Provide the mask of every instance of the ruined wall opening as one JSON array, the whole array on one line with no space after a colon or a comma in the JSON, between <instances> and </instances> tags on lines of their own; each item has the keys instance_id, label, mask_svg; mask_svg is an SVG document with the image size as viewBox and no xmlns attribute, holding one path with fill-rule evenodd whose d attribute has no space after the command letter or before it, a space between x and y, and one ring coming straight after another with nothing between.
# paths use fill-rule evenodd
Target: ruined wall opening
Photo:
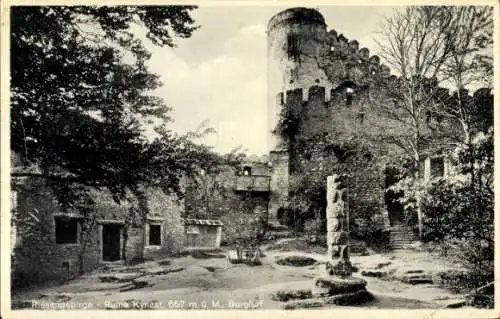
<instances>
[{"instance_id":1,"label":"ruined wall opening","mask_svg":"<svg viewBox=\"0 0 500 319\"><path fill-rule=\"evenodd\" d=\"M444 176L445 167L444 166L444 158L442 157L433 157L435 158L431 158L430 169L430 177L433 178L440 177Z\"/></svg>"},{"instance_id":2,"label":"ruined wall opening","mask_svg":"<svg viewBox=\"0 0 500 319\"><path fill-rule=\"evenodd\" d=\"M246 176L250 176L252 173L252 168L249 166L245 166L243 169L243 175Z\"/></svg>"},{"instance_id":3,"label":"ruined wall opening","mask_svg":"<svg viewBox=\"0 0 500 319\"><path fill-rule=\"evenodd\" d=\"M56 244L78 244L79 224L79 220L74 218L58 216L53 218L55 218L55 238Z\"/></svg>"},{"instance_id":4,"label":"ruined wall opening","mask_svg":"<svg viewBox=\"0 0 500 319\"><path fill-rule=\"evenodd\" d=\"M357 116L357 121L358 119L359 124L363 124L365 119L365 112L361 111L360 111Z\"/></svg>"},{"instance_id":5,"label":"ruined wall opening","mask_svg":"<svg viewBox=\"0 0 500 319\"><path fill-rule=\"evenodd\" d=\"M298 59L301 55L300 40L297 35L289 34L287 37L287 41L286 46L287 44L286 50L289 57L289 58Z\"/></svg>"},{"instance_id":6,"label":"ruined wall opening","mask_svg":"<svg viewBox=\"0 0 500 319\"><path fill-rule=\"evenodd\" d=\"M404 209L403 205L398 201L404 194L401 192L396 192L393 190L387 189L397 183L400 179L400 172L397 168L393 167L386 167L385 172L385 193L384 198L388 213L391 226L404 222Z\"/></svg>"},{"instance_id":7,"label":"ruined wall opening","mask_svg":"<svg viewBox=\"0 0 500 319\"><path fill-rule=\"evenodd\" d=\"M148 242L149 246L161 246L161 225L159 224L150 224L149 227L149 238Z\"/></svg>"}]
</instances>

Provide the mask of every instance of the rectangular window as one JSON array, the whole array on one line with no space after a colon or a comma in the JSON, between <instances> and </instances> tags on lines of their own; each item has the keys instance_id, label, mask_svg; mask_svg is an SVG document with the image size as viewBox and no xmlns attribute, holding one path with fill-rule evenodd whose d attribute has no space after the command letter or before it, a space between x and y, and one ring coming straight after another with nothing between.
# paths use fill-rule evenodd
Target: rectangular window
<instances>
[{"instance_id":1,"label":"rectangular window","mask_svg":"<svg viewBox=\"0 0 500 319\"><path fill-rule=\"evenodd\" d=\"M364 122L365 117L365 113L363 112L359 112L357 117L360 124L363 124Z\"/></svg>"},{"instance_id":2,"label":"rectangular window","mask_svg":"<svg viewBox=\"0 0 500 319\"><path fill-rule=\"evenodd\" d=\"M161 246L161 225L159 224L150 224L149 229L149 246Z\"/></svg>"},{"instance_id":3,"label":"rectangular window","mask_svg":"<svg viewBox=\"0 0 500 319\"><path fill-rule=\"evenodd\" d=\"M288 35L287 38L287 52L289 56L290 57L297 58L299 57L301 53L300 50L300 46L299 39L297 36L293 35Z\"/></svg>"},{"instance_id":4,"label":"rectangular window","mask_svg":"<svg viewBox=\"0 0 500 319\"><path fill-rule=\"evenodd\" d=\"M431 161L431 177L439 177L444 176L444 160L442 157L438 157L436 158L432 158Z\"/></svg>"},{"instance_id":5,"label":"rectangular window","mask_svg":"<svg viewBox=\"0 0 500 319\"><path fill-rule=\"evenodd\" d=\"M349 88L346 94L346 106L352 106L353 99L353 95L352 91L353 90L349 91Z\"/></svg>"},{"instance_id":6,"label":"rectangular window","mask_svg":"<svg viewBox=\"0 0 500 319\"><path fill-rule=\"evenodd\" d=\"M243 168L243 175L246 176L250 176L252 171L252 168L248 166L247 166Z\"/></svg>"},{"instance_id":7,"label":"rectangular window","mask_svg":"<svg viewBox=\"0 0 500 319\"><path fill-rule=\"evenodd\" d=\"M78 240L79 220L74 218L64 217L55 217L55 238L56 244L77 244Z\"/></svg>"}]
</instances>

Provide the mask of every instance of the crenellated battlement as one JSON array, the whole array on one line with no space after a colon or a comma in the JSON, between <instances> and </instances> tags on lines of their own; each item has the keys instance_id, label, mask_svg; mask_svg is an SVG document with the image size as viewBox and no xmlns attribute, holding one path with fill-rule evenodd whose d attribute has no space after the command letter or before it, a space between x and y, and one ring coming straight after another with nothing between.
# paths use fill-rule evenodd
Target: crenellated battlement
<instances>
[{"instance_id":1,"label":"crenellated battlement","mask_svg":"<svg viewBox=\"0 0 500 319\"><path fill-rule=\"evenodd\" d=\"M404 138L408 133L408 128L382 114L372 99L381 100L376 104L391 105L397 102L397 91L405 88L406 80L392 73L391 68L383 63L381 58L355 40L349 38L333 29L328 31L324 18L317 10L306 8L291 8L276 14L270 21L268 27L268 100L270 149L275 149L269 154L272 165L269 214L276 220L280 210L289 205L290 185L288 179L304 172L314 174L326 168L333 171L349 173L352 177L350 182L351 194L350 211L353 215L382 212L386 209L384 195L385 177L376 159L379 155L386 157L391 152L393 146L385 141L390 137L400 135ZM481 89L472 94L465 90L458 92L439 86L437 79L425 79L420 92L432 92L437 100L454 103L458 94L479 107L489 108L493 102L490 90ZM361 142L356 157L345 150L352 147L351 143ZM426 120L443 120L429 112ZM404 108L397 108L405 117Z\"/></svg>"},{"instance_id":2,"label":"crenellated battlement","mask_svg":"<svg viewBox=\"0 0 500 319\"><path fill-rule=\"evenodd\" d=\"M311 101L314 102L322 102L326 103L330 101L330 97L327 97L326 92L326 88L321 86L313 86L306 89L300 88L278 93L277 96L278 105L282 106L286 104L298 103Z\"/></svg>"},{"instance_id":3,"label":"crenellated battlement","mask_svg":"<svg viewBox=\"0 0 500 319\"><path fill-rule=\"evenodd\" d=\"M350 40L342 34L337 34L337 31L332 29L327 33L324 53L320 55L319 63L321 68L326 71L331 81L335 84L340 81L347 79L360 83L366 82L378 78L387 78L391 76L391 71L389 67L382 63L379 55L370 55L370 50L365 47L360 48L359 42L355 39Z\"/></svg>"},{"instance_id":4,"label":"crenellated battlement","mask_svg":"<svg viewBox=\"0 0 500 319\"><path fill-rule=\"evenodd\" d=\"M364 86L358 86L354 83L345 82L338 86L328 91L325 87L316 85L308 88L298 88L278 93L276 97L277 106L282 107L286 105L300 105L304 106L311 105L318 105L323 104L326 106L333 106L337 104L345 104L338 101L345 99L348 88L352 88L353 104L362 103L368 99L368 93L371 88ZM446 99L458 95L457 91L442 87L437 87L435 94L436 98ZM470 92L465 89L461 90L461 95L464 96L477 97L489 89L481 88L473 92ZM387 84L386 89L390 89L393 86L397 85L400 78L392 75L387 80ZM378 89L383 90L385 86L380 86Z\"/></svg>"},{"instance_id":5,"label":"crenellated battlement","mask_svg":"<svg viewBox=\"0 0 500 319\"><path fill-rule=\"evenodd\" d=\"M346 94L346 89L352 89L353 102L368 98L370 89L376 89L378 95L385 90L389 90L401 85L401 78L391 73L390 67L383 63L378 55L371 54L369 49L365 47L360 47L360 43L355 39L350 39L333 29L327 31L324 19L317 10L306 8L291 8L277 14L269 21L268 30L273 30L277 32L271 40L270 47L274 42L277 46L271 51L273 60L269 63L274 67L270 82L270 103L274 104L272 100L277 92L282 91L278 96L277 107L282 106L290 102L337 103L342 96ZM311 23L317 25L318 29L311 29L305 26ZM436 87L434 83L430 78L429 83L430 87ZM307 43L307 52L300 48ZM309 42L308 37L315 38L314 42ZM440 95L444 95L444 90L440 88Z\"/></svg>"}]
</instances>

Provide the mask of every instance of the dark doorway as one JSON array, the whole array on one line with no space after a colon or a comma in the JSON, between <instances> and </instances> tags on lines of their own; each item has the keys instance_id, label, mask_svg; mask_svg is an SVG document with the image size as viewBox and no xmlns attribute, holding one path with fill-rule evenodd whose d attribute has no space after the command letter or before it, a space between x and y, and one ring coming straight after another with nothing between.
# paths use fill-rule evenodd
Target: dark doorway
<instances>
[{"instance_id":1,"label":"dark doorway","mask_svg":"<svg viewBox=\"0 0 500 319\"><path fill-rule=\"evenodd\" d=\"M396 192L392 190L388 190L388 188L398 182L400 178L400 173L398 169L393 167L387 167L385 170L385 189L386 187L385 196L385 202L388 212L390 222L391 226L398 224L401 224L404 220L404 209L403 205L398 200L403 196L403 192Z\"/></svg>"},{"instance_id":2,"label":"dark doorway","mask_svg":"<svg viewBox=\"0 0 500 319\"><path fill-rule=\"evenodd\" d=\"M121 225L106 224L102 226L102 243L103 261L115 261L120 260L120 247L121 229Z\"/></svg>"}]
</instances>

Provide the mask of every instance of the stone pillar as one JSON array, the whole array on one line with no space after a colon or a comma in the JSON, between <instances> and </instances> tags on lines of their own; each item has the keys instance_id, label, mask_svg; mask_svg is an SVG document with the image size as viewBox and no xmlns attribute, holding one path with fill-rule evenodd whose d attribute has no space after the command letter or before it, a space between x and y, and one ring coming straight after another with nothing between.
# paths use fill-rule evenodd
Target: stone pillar
<instances>
[{"instance_id":1,"label":"stone pillar","mask_svg":"<svg viewBox=\"0 0 500 319\"><path fill-rule=\"evenodd\" d=\"M432 158L428 157L424 160L424 168L423 177L425 181L426 181L430 180L431 176L431 159Z\"/></svg>"},{"instance_id":2,"label":"stone pillar","mask_svg":"<svg viewBox=\"0 0 500 319\"><path fill-rule=\"evenodd\" d=\"M215 247L218 248L220 248L221 241L222 235L222 226L218 226L217 228L216 239Z\"/></svg>"},{"instance_id":3,"label":"stone pillar","mask_svg":"<svg viewBox=\"0 0 500 319\"><path fill-rule=\"evenodd\" d=\"M274 150L270 152L271 175L270 180L270 195L268 205L268 223L273 224L278 222L277 214L279 209L288 205L289 185L289 155L287 149L282 149L278 150Z\"/></svg>"},{"instance_id":4,"label":"stone pillar","mask_svg":"<svg viewBox=\"0 0 500 319\"><path fill-rule=\"evenodd\" d=\"M326 212L327 226L327 238L328 256L330 259L326 266L328 274L339 276L343 278L352 276L352 266L349 260L349 244L348 219L347 212L345 208L347 197L346 176L340 176L335 174L327 177L327 208Z\"/></svg>"}]
</instances>

